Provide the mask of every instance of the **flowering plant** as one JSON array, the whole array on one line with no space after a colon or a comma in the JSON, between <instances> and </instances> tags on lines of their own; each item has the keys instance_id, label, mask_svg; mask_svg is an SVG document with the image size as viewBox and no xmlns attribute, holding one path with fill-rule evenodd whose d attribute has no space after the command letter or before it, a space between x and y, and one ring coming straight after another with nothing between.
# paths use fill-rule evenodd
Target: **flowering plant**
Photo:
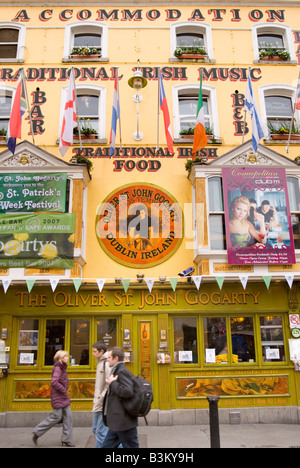
<instances>
[{"instance_id":1,"label":"flowering plant","mask_svg":"<svg viewBox=\"0 0 300 468\"><path fill-rule=\"evenodd\" d=\"M80 133L88 136L92 134L97 134L97 132L92 126L90 123L90 119L84 119L83 122L85 123L81 124L80 122ZM78 135L79 133L78 126L74 128L74 135ZM79 120L81 120L80 118Z\"/></svg>"},{"instance_id":2,"label":"flowering plant","mask_svg":"<svg viewBox=\"0 0 300 468\"><path fill-rule=\"evenodd\" d=\"M277 120L278 125L274 125L270 122L268 122L268 127L270 134L283 134L281 135L289 134L290 132L290 123L289 121L285 122L285 123L278 120L278 122ZM297 125L293 125L291 134L299 134L300 132L300 130L298 126Z\"/></svg>"},{"instance_id":3,"label":"flowering plant","mask_svg":"<svg viewBox=\"0 0 300 468\"><path fill-rule=\"evenodd\" d=\"M95 55L101 56L101 49L97 47L83 46L79 47L74 47L72 50L71 55L80 55L84 56Z\"/></svg>"},{"instance_id":4,"label":"flowering plant","mask_svg":"<svg viewBox=\"0 0 300 468\"><path fill-rule=\"evenodd\" d=\"M279 56L281 59L285 61L290 59L290 54L286 49L278 47L278 41L274 44L270 43L265 43L267 42L264 41L260 42L259 54L260 58L268 57L271 59L275 57L275 56Z\"/></svg>"}]
</instances>

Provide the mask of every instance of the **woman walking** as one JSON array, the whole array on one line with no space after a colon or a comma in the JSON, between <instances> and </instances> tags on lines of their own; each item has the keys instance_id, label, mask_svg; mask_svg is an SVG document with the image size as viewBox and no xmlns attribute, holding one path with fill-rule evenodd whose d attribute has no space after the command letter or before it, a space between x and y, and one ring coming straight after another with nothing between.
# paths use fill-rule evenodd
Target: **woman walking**
<instances>
[{"instance_id":1,"label":"woman walking","mask_svg":"<svg viewBox=\"0 0 300 468\"><path fill-rule=\"evenodd\" d=\"M33 435L33 441L36 446L39 438L54 426L61 422L63 423L63 430L61 440L63 446L72 447L76 447L72 442L72 431L73 427L72 422L72 416L69 397L67 393L68 387L67 365L69 358L67 351L59 350L54 357L54 365L52 373L51 392L51 404L54 411L36 427L35 427Z\"/></svg>"}]
</instances>

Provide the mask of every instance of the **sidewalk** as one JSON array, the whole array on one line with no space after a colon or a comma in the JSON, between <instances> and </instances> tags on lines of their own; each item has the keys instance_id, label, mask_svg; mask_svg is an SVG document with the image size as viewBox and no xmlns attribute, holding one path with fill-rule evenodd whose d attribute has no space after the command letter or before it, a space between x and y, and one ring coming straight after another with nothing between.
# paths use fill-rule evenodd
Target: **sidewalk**
<instances>
[{"instance_id":1,"label":"sidewalk","mask_svg":"<svg viewBox=\"0 0 300 468\"><path fill-rule=\"evenodd\" d=\"M284 425L252 424L250 425L221 425L220 430L221 448L300 448L300 425ZM142 426L138 428L139 439L141 448L156 449L169 448L173 449L182 448L186 449L193 448L210 448L210 430L209 426L201 426ZM0 428L0 448L33 448L32 435L32 428ZM73 440L77 448L94 448L94 438L90 428L84 427L75 427L73 431ZM54 428L39 439L38 444L40 448L57 448L61 447L60 440L61 428Z\"/></svg>"}]
</instances>

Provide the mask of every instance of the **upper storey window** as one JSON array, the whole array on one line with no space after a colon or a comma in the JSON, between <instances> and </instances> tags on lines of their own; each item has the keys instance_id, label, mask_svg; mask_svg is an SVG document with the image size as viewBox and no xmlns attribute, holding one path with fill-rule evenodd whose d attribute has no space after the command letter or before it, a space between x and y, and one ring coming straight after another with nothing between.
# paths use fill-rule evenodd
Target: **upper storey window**
<instances>
[{"instance_id":1,"label":"upper storey window","mask_svg":"<svg viewBox=\"0 0 300 468\"><path fill-rule=\"evenodd\" d=\"M198 60L213 61L212 34L210 25L203 23L200 25L187 22L171 25L171 60L182 60L189 59Z\"/></svg>"},{"instance_id":2,"label":"upper storey window","mask_svg":"<svg viewBox=\"0 0 300 468\"><path fill-rule=\"evenodd\" d=\"M64 57L63 61L68 61L80 58L83 60L98 60L107 61L107 46L108 26L100 23L90 22L85 22L84 24L80 23L75 23L67 25L65 31Z\"/></svg>"},{"instance_id":3,"label":"upper storey window","mask_svg":"<svg viewBox=\"0 0 300 468\"><path fill-rule=\"evenodd\" d=\"M25 38L25 25L16 25L12 23L6 23L0 22L0 61L6 61L13 62L17 61L19 62L23 61L24 56Z\"/></svg>"},{"instance_id":4,"label":"upper storey window","mask_svg":"<svg viewBox=\"0 0 300 468\"><path fill-rule=\"evenodd\" d=\"M252 30L254 53L254 61L266 61L271 62L275 61L290 62L296 63L296 59L292 31L290 26L270 24L261 24L252 26Z\"/></svg>"}]
</instances>

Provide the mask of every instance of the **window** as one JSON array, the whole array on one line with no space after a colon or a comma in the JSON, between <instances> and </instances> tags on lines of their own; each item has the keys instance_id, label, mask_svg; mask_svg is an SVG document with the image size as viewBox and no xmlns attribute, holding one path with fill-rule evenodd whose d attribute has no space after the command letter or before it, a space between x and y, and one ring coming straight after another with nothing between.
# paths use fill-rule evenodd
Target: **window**
<instances>
[{"instance_id":1,"label":"window","mask_svg":"<svg viewBox=\"0 0 300 468\"><path fill-rule=\"evenodd\" d=\"M296 58L295 53L293 36L292 31L290 26L273 24L272 25L264 23L266 24L258 24L252 26L252 33L254 53L254 60L256 61L260 60L260 49L267 47L273 49L283 49L287 51L290 55L290 59L288 61L292 61L296 63Z\"/></svg>"},{"instance_id":2,"label":"window","mask_svg":"<svg viewBox=\"0 0 300 468\"><path fill-rule=\"evenodd\" d=\"M281 317L277 316L266 316L260 318L261 343L262 345L263 362L285 362L285 356L283 336L283 332L282 321Z\"/></svg>"},{"instance_id":3,"label":"window","mask_svg":"<svg viewBox=\"0 0 300 468\"><path fill-rule=\"evenodd\" d=\"M227 364L228 362L227 332L226 323L226 317L215 317L213 318L203 318L204 326L204 335L205 357L205 363L214 363Z\"/></svg>"},{"instance_id":4,"label":"window","mask_svg":"<svg viewBox=\"0 0 300 468\"><path fill-rule=\"evenodd\" d=\"M106 106L106 88L95 85L91 85L87 86L83 85L76 85L77 93L78 113L80 121L80 126L82 134L86 134L89 135L91 130L95 130L97 141L105 139ZM67 88L62 89L61 105L60 126L62 125L63 111L65 103Z\"/></svg>"},{"instance_id":5,"label":"window","mask_svg":"<svg viewBox=\"0 0 300 468\"><path fill-rule=\"evenodd\" d=\"M181 138L181 131L185 133L190 129L194 129L197 115L197 111L199 92L199 84L194 85L181 85L173 88L174 127L174 138ZM219 127L217 107L216 92L215 88L203 84L203 102L205 119L206 133L209 134L214 135L214 138L219 138Z\"/></svg>"},{"instance_id":6,"label":"window","mask_svg":"<svg viewBox=\"0 0 300 468\"><path fill-rule=\"evenodd\" d=\"M70 345L70 360L72 365L89 365L89 359L90 337L90 321L81 319L72 319L71 322Z\"/></svg>"},{"instance_id":7,"label":"window","mask_svg":"<svg viewBox=\"0 0 300 468\"><path fill-rule=\"evenodd\" d=\"M17 364L21 366L27 365L36 366L37 364L37 360L39 337L39 320L33 319L26 319L20 320L19 329L18 354Z\"/></svg>"},{"instance_id":8,"label":"window","mask_svg":"<svg viewBox=\"0 0 300 468\"><path fill-rule=\"evenodd\" d=\"M208 179L209 207L209 230L210 246L212 250L227 250L226 242L225 223L224 205L223 198L222 177L213 177Z\"/></svg>"},{"instance_id":9,"label":"window","mask_svg":"<svg viewBox=\"0 0 300 468\"><path fill-rule=\"evenodd\" d=\"M176 57L174 53L177 47L183 48L184 47L190 47L199 46L203 47L206 51L208 60L213 61L213 53L212 40L211 25L203 23L201 24L192 24L189 22L184 22L182 23L172 24L170 29L171 35L171 61L176 60Z\"/></svg>"},{"instance_id":10,"label":"window","mask_svg":"<svg viewBox=\"0 0 300 468\"><path fill-rule=\"evenodd\" d=\"M53 365L53 358L57 351L65 349L65 328L66 330L65 320L46 320L46 328L45 351L45 365Z\"/></svg>"},{"instance_id":11,"label":"window","mask_svg":"<svg viewBox=\"0 0 300 468\"><path fill-rule=\"evenodd\" d=\"M10 117L11 106L12 102L12 91L7 90L6 88L1 88L0 86L0 131L3 130L7 131Z\"/></svg>"},{"instance_id":12,"label":"window","mask_svg":"<svg viewBox=\"0 0 300 468\"><path fill-rule=\"evenodd\" d=\"M248 362L252 363L256 361L255 354L255 343L254 336L253 317L241 317L237 317L231 318L231 333L232 347L233 361L236 356L237 362Z\"/></svg>"},{"instance_id":13,"label":"window","mask_svg":"<svg viewBox=\"0 0 300 468\"><path fill-rule=\"evenodd\" d=\"M178 364L190 364L198 362L198 356L197 333L197 318L191 317L185 318L175 318L173 323L174 327L174 362Z\"/></svg>"},{"instance_id":14,"label":"window","mask_svg":"<svg viewBox=\"0 0 300 468\"><path fill-rule=\"evenodd\" d=\"M101 342L105 343L108 348L113 348L111 347L117 346L117 320L115 319L101 319L97 320L97 341L101 341Z\"/></svg>"},{"instance_id":15,"label":"window","mask_svg":"<svg viewBox=\"0 0 300 468\"><path fill-rule=\"evenodd\" d=\"M89 47L96 48L100 54L101 59L100 60L104 61L108 60L107 56L108 26L104 24L100 23L92 22L85 22L84 24L80 23L67 24L65 30L64 55L64 61L68 61L71 60L70 55L72 51L75 47Z\"/></svg>"},{"instance_id":16,"label":"window","mask_svg":"<svg viewBox=\"0 0 300 468\"><path fill-rule=\"evenodd\" d=\"M300 249L300 198L299 183L299 179L294 177L288 177L287 180L288 192L290 209L292 226L293 232L294 243L295 249Z\"/></svg>"},{"instance_id":17,"label":"window","mask_svg":"<svg viewBox=\"0 0 300 468\"><path fill-rule=\"evenodd\" d=\"M23 25L18 25L14 23L6 22L0 22L0 61L8 61L13 62L15 61L22 62L24 58L25 39L25 35L26 27Z\"/></svg>"}]
</instances>

